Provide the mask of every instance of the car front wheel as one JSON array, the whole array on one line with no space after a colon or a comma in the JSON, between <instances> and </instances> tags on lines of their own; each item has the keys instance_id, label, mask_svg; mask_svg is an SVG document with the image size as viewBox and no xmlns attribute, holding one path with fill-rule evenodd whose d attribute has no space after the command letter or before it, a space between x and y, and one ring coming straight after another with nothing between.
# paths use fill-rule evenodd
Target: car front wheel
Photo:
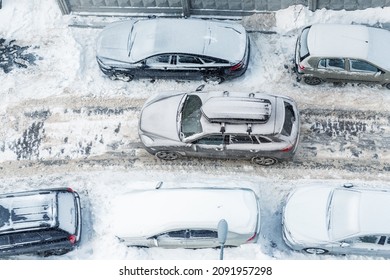
<instances>
[{"instance_id":1,"label":"car front wheel","mask_svg":"<svg viewBox=\"0 0 390 280\"><path fill-rule=\"evenodd\" d=\"M170 160L175 160L180 156L177 153L169 151L160 151L156 153L155 156L160 159L165 160L172 161Z\"/></svg>"},{"instance_id":2,"label":"car front wheel","mask_svg":"<svg viewBox=\"0 0 390 280\"><path fill-rule=\"evenodd\" d=\"M116 80L120 80L125 82L129 82L133 80L134 76L133 75L122 72L113 72L110 77L111 79Z\"/></svg>"},{"instance_id":3,"label":"car front wheel","mask_svg":"<svg viewBox=\"0 0 390 280\"><path fill-rule=\"evenodd\" d=\"M304 77L304 79L303 79L306 84L311 85L318 85L322 83L322 80L321 79L317 77L307 76L308 77Z\"/></svg>"},{"instance_id":4,"label":"car front wheel","mask_svg":"<svg viewBox=\"0 0 390 280\"><path fill-rule=\"evenodd\" d=\"M259 165L268 166L272 165L278 162L277 161L277 160L273 158L269 157L259 156L257 156L252 158L252 162Z\"/></svg>"},{"instance_id":5,"label":"car front wheel","mask_svg":"<svg viewBox=\"0 0 390 280\"><path fill-rule=\"evenodd\" d=\"M302 249L307 253L312 254L316 254L318 255L327 253L328 251L324 249L320 248L304 248L306 249Z\"/></svg>"},{"instance_id":6,"label":"car front wheel","mask_svg":"<svg viewBox=\"0 0 390 280\"><path fill-rule=\"evenodd\" d=\"M205 77L203 78L206 83L212 83L219 84L223 82L224 80L224 78L220 76L216 75L205 75L207 76L203 76Z\"/></svg>"}]
</instances>

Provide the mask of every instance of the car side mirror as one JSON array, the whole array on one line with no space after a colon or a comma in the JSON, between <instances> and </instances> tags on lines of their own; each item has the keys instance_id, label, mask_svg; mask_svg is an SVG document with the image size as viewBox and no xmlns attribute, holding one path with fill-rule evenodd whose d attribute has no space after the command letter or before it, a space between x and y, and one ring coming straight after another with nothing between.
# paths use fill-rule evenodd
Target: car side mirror
<instances>
[{"instance_id":1,"label":"car side mirror","mask_svg":"<svg viewBox=\"0 0 390 280\"><path fill-rule=\"evenodd\" d=\"M205 84L202 84L196 88L196 92L199 92L203 90L205 86Z\"/></svg>"},{"instance_id":2,"label":"car side mirror","mask_svg":"<svg viewBox=\"0 0 390 280\"><path fill-rule=\"evenodd\" d=\"M157 248L159 246L158 241L159 240L155 237L154 236L153 241L154 244Z\"/></svg>"},{"instance_id":3,"label":"car side mirror","mask_svg":"<svg viewBox=\"0 0 390 280\"><path fill-rule=\"evenodd\" d=\"M198 146L195 144L191 144L191 147L193 151L197 152L198 150Z\"/></svg>"},{"instance_id":4,"label":"car side mirror","mask_svg":"<svg viewBox=\"0 0 390 280\"><path fill-rule=\"evenodd\" d=\"M350 244L345 242L342 242L340 245L340 247L345 248L350 246Z\"/></svg>"}]
</instances>

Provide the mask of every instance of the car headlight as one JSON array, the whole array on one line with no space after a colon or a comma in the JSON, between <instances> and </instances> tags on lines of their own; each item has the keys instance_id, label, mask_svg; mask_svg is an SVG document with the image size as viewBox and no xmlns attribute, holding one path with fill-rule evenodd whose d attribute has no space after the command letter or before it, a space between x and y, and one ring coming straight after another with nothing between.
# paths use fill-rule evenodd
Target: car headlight
<instances>
[{"instance_id":1,"label":"car headlight","mask_svg":"<svg viewBox=\"0 0 390 280\"><path fill-rule=\"evenodd\" d=\"M148 145L152 145L154 142L154 141L151 137L144 135L140 135L141 140L144 144L148 146Z\"/></svg>"}]
</instances>

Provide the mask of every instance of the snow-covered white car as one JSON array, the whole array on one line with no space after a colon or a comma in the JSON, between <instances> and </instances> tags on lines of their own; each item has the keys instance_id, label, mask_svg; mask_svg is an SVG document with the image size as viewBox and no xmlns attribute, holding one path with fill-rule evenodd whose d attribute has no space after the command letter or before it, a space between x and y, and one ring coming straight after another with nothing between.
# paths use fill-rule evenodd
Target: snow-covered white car
<instances>
[{"instance_id":1,"label":"snow-covered white car","mask_svg":"<svg viewBox=\"0 0 390 280\"><path fill-rule=\"evenodd\" d=\"M287 245L295 250L302 250L307 253L316 254L332 253L337 254L362 254L367 255L390 256L390 218L388 214L390 210L390 190L365 189L355 188L349 183L341 187L317 186L298 188L288 196L283 213L283 237Z\"/></svg>"},{"instance_id":2,"label":"snow-covered white car","mask_svg":"<svg viewBox=\"0 0 390 280\"><path fill-rule=\"evenodd\" d=\"M97 41L97 61L102 72L114 79L129 81L136 77L140 78L203 79L207 82L220 83L224 80L240 76L247 70L249 55L249 38L246 31L242 25L230 22L196 19L156 18L152 19L141 19L121 21L113 23L104 28Z\"/></svg>"},{"instance_id":3,"label":"snow-covered white car","mask_svg":"<svg viewBox=\"0 0 390 280\"><path fill-rule=\"evenodd\" d=\"M197 91L186 93L160 93L146 101L142 109L139 124L139 133L141 141L148 152L163 160L173 160L183 156L234 159L248 159L257 164L267 166L283 160L289 160L293 157L298 146L300 125L299 114L296 103L288 97L272 95L258 92L254 93L219 91L201 92Z\"/></svg>"},{"instance_id":4,"label":"snow-covered white car","mask_svg":"<svg viewBox=\"0 0 390 280\"><path fill-rule=\"evenodd\" d=\"M359 25L327 24L314 24L303 29L296 43L295 58L296 70L306 84L313 85L318 85L324 81L337 82L346 82L373 83L380 84L390 89L390 31L383 29Z\"/></svg>"},{"instance_id":5,"label":"snow-covered white car","mask_svg":"<svg viewBox=\"0 0 390 280\"><path fill-rule=\"evenodd\" d=\"M112 218L111 226L115 235L128 246L174 248L213 248L221 246L218 239L218 224L223 219L227 222L228 230L225 246L239 246L243 244L256 242L260 231L260 207L258 197L251 189L241 188L167 188L163 188L130 192L117 197L112 204Z\"/></svg>"}]
</instances>

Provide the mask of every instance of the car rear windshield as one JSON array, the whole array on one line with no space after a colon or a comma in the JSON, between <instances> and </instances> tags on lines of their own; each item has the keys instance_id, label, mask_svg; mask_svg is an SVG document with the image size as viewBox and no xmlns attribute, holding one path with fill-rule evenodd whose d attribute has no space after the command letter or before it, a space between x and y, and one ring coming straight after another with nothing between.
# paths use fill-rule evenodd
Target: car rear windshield
<instances>
[{"instance_id":1,"label":"car rear windshield","mask_svg":"<svg viewBox=\"0 0 390 280\"><path fill-rule=\"evenodd\" d=\"M293 125L296 119L295 113L293 107L290 103L286 102L284 102L285 112L285 118L282 131L282 135L289 136L291 135Z\"/></svg>"},{"instance_id":2,"label":"car rear windshield","mask_svg":"<svg viewBox=\"0 0 390 280\"><path fill-rule=\"evenodd\" d=\"M188 95L184 101L181 113L181 133L184 138L186 138L192 135L202 132L202 128L200 120L202 115L201 109L202 105L201 99L196 95Z\"/></svg>"},{"instance_id":3,"label":"car rear windshield","mask_svg":"<svg viewBox=\"0 0 390 280\"><path fill-rule=\"evenodd\" d=\"M71 234L75 234L76 233L77 223L77 210L78 212L75 202L75 198L73 194L74 193L66 192L60 192L58 195L58 216L59 228L60 228Z\"/></svg>"}]
</instances>

